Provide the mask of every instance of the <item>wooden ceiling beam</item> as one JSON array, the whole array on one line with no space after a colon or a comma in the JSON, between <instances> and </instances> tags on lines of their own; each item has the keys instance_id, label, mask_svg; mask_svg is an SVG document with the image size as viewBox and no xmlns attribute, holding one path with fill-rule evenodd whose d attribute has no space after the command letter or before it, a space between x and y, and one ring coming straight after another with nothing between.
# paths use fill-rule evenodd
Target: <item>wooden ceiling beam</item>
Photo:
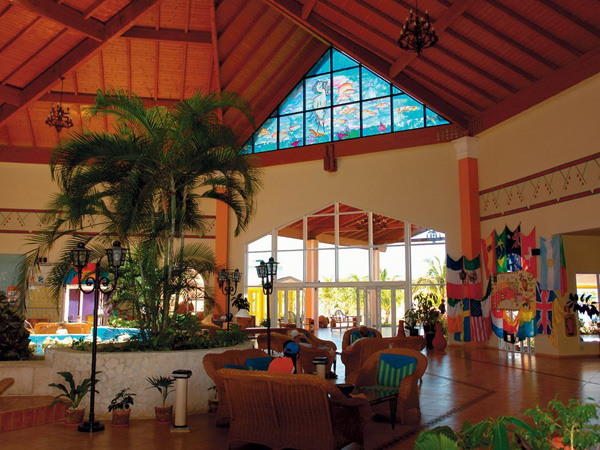
<instances>
[{"instance_id":1,"label":"wooden ceiling beam","mask_svg":"<svg viewBox=\"0 0 600 450\"><path fill-rule=\"evenodd\" d=\"M313 14L306 20L300 19L301 8L294 0L263 0L309 30L323 40L331 43L361 62L386 79L390 71L390 62L365 48L355 40L345 36L334 29L320 17ZM390 81L391 81L401 89L409 93L446 118L463 128L468 128L468 119L464 112L459 110L407 75L400 73Z\"/></svg>"},{"instance_id":2,"label":"wooden ceiling beam","mask_svg":"<svg viewBox=\"0 0 600 450\"><path fill-rule=\"evenodd\" d=\"M211 36L212 50L212 70L211 77L214 72L216 83L216 92L221 93L222 87L221 82L220 69L220 65L218 41L218 32L216 22L216 7L215 2L211 0L209 5L210 13ZM223 112L219 110L219 116L221 120L223 117Z\"/></svg>"},{"instance_id":3,"label":"wooden ceiling beam","mask_svg":"<svg viewBox=\"0 0 600 450\"><path fill-rule=\"evenodd\" d=\"M163 0L134 0L105 24L105 40L100 42L87 38L79 43L23 89L21 106L5 105L0 109L0 125L21 109L39 98L63 75L83 64L99 50L126 31L143 14L154 7Z\"/></svg>"},{"instance_id":4,"label":"wooden ceiling beam","mask_svg":"<svg viewBox=\"0 0 600 450\"><path fill-rule=\"evenodd\" d=\"M62 25L66 26L83 34L88 37L98 41L102 41L106 38L104 25L101 22L94 19L85 19L83 14L68 6L58 4L50 0L12 0L15 4L43 17Z\"/></svg>"},{"instance_id":5,"label":"wooden ceiling beam","mask_svg":"<svg viewBox=\"0 0 600 450\"><path fill-rule=\"evenodd\" d=\"M16 106L20 106L22 102L22 92L20 89L8 86L0 85L0 103L6 103L10 105Z\"/></svg>"},{"instance_id":6,"label":"wooden ceiling beam","mask_svg":"<svg viewBox=\"0 0 600 450\"><path fill-rule=\"evenodd\" d=\"M143 39L157 41L181 43L204 44L211 44L211 33L208 31L190 31L186 32L182 30L161 28L157 30L151 27L144 27L134 26L121 35L126 38Z\"/></svg>"},{"instance_id":7,"label":"wooden ceiling beam","mask_svg":"<svg viewBox=\"0 0 600 450\"><path fill-rule=\"evenodd\" d=\"M556 2L552 0L538 0L538 3L541 3L559 15L569 20L578 26L584 29L595 36L600 36L600 28L598 28L586 21L575 15L561 6L561 5Z\"/></svg>"},{"instance_id":8,"label":"wooden ceiling beam","mask_svg":"<svg viewBox=\"0 0 600 450\"><path fill-rule=\"evenodd\" d=\"M317 0L307 0L305 4L303 5L302 10L301 17L304 21L305 20L309 17L315 5Z\"/></svg>"},{"instance_id":9,"label":"wooden ceiling beam","mask_svg":"<svg viewBox=\"0 0 600 450\"><path fill-rule=\"evenodd\" d=\"M437 19L433 23L437 36L441 37L447 29L455 23L458 18L462 16L466 9L470 7L477 0L457 0ZM397 60L392 65L390 69L390 77L392 78L402 71L402 70L419 56L416 52L404 50Z\"/></svg>"},{"instance_id":10,"label":"wooden ceiling beam","mask_svg":"<svg viewBox=\"0 0 600 450\"><path fill-rule=\"evenodd\" d=\"M89 6L82 14L84 18L84 19L88 19L104 4L105 0L97 0Z\"/></svg>"},{"instance_id":11,"label":"wooden ceiling beam","mask_svg":"<svg viewBox=\"0 0 600 450\"><path fill-rule=\"evenodd\" d=\"M560 38L556 35L541 27L536 24L529 19L510 8L495 0L486 0L486 2L518 22L534 31L545 38L551 41L576 56L581 56L583 52L566 41Z\"/></svg>"},{"instance_id":12,"label":"wooden ceiling beam","mask_svg":"<svg viewBox=\"0 0 600 450\"><path fill-rule=\"evenodd\" d=\"M42 17L37 17L27 25L21 29L18 33L11 37L5 44L0 47L0 53L1 53L20 38L22 36L30 30L41 18Z\"/></svg>"},{"instance_id":13,"label":"wooden ceiling beam","mask_svg":"<svg viewBox=\"0 0 600 450\"><path fill-rule=\"evenodd\" d=\"M62 92L62 102L66 104L70 104L91 105L95 104L96 95L83 93L75 94ZM141 99L148 108L156 105L160 106L171 107L177 103L179 99L170 99L160 98L156 100L150 97L141 97ZM40 101L44 101L56 103L60 100L61 94L60 92L51 92L45 94L39 98Z\"/></svg>"},{"instance_id":14,"label":"wooden ceiling beam","mask_svg":"<svg viewBox=\"0 0 600 450\"><path fill-rule=\"evenodd\" d=\"M51 153L52 155L52 148L38 148L14 146L8 145L10 146L0 146L0 161L3 162L23 163L44 164L49 164Z\"/></svg>"}]
</instances>

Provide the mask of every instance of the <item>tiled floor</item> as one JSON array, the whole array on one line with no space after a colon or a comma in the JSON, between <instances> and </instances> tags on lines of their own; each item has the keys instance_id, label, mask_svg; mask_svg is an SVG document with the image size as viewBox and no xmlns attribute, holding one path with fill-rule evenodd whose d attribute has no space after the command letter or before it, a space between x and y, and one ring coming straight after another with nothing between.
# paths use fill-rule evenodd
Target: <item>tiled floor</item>
<instances>
[{"instance_id":1,"label":"tiled floor","mask_svg":"<svg viewBox=\"0 0 600 450\"><path fill-rule=\"evenodd\" d=\"M411 449L419 429L442 425L457 427L465 420L476 421L494 415L517 415L537 404L544 405L556 395L561 399L594 397L600 400L600 358L576 359L556 359L507 353L496 350L451 348L442 354L428 351L429 365L421 389L421 418L412 417L409 424L398 426L393 433L388 422L371 422L366 429L366 449ZM168 428L157 426L150 420L133 421L129 428L112 428L108 423L104 432L93 435L82 434L59 423L2 433L0 449L23 450L54 448L59 442L61 450L76 450L87 449L106 450L114 448L131 449L227 449L227 430L213 427L211 415L189 416L190 434L171 434ZM342 335L335 331L333 337L338 343ZM343 365L338 360L338 371L341 376ZM321 333L321 337L327 338L330 334ZM258 448L247 445L244 449Z\"/></svg>"}]
</instances>

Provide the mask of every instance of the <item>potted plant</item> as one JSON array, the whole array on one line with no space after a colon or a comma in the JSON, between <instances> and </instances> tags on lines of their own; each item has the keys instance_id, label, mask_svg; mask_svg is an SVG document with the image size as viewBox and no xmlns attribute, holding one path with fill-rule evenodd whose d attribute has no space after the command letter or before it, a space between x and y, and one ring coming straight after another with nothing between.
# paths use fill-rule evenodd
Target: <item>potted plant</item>
<instances>
[{"instance_id":1,"label":"potted plant","mask_svg":"<svg viewBox=\"0 0 600 450\"><path fill-rule=\"evenodd\" d=\"M423 327L427 344L427 348L432 349L433 347L433 341L435 334L435 330L436 324L439 320L440 313L439 312L435 305L439 303L436 295L431 293L425 294L419 293L414 296L413 300L416 304L415 310L419 322Z\"/></svg>"},{"instance_id":2,"label":"potted plant","mask_svg":"<svg viewBox=\"0 0 600 450\"><path fill-rule=\"evenodd\" d=\"M212 391L212 393L209 397L208 402L208 413L211 414L215 414L218 408L219 401L218 396L218 389L216 385L211 386L213 387L208 388L208 392Z\"/></svg>"},{"instance_id":3,"label":"potted plant","mask_svg":"<svg viewBox=\"0 0 600 450\"><path fill-rule=\"evenodd\" d=\"M68 386L64 384L50 383L48 386L56 388L62 391L62 393L56 396L51 406L60 403L67 405L66 416L66 426L75 426L83 423L83 419L85 414L85 408L79 408L80 403L90 390L91 378L84 379L82 383L76 386L73 376L70 372L58 372L58 374L64 378ZM95 372L98 374L102 372Z\"/></svg>"},{"instance_id":4,"label":"potted plant","mask_svg":"<svg viewBox=\"0 0 600 450\"><path fill-rule=\"evenodd\" d=\"M162 406L155 406L156 422L162 424L169 424L172 419L172 405L166 406L166 402L167 396L175 389L171 389L175 381L171 376L157 376L155 377L149 377L146 379L151 386L147 389L154 388L158 390L162 399Z\"/></svg>"},{"instance_id":5,"label":"potted plant","mask_svg":"<svg viewBox=\"0 0 600 450\"><path fill-rule=\"evenodd\" d=\"M135 403L133 398L136 394L129 391L129 388L125 388L115 395L108 407L108 412L113 412L112 421L113 426L128 426L131 411L129 408Z\"/></svg>"},{"instance_id":6,"label":"potted plant","mask_svg":"<svg viewBox=\"0 0 600 450\"><path fill-rule=\"evenodd\" d=\"M250 303L241 293L236 296L232 302L232 306L233 306L239 310L244 310L249 311L250 307Z\"/></svg>"},{"instance_id":7,"label":"potted plant","mask_svg":"<svg viewBox=\"0 0 600 450\"><path fill-rule=\"evenodd\" d=\"M418 323L418 315L416 310L411 309L405 313L404 321L405 327L409 332L410 336L418 336L418 329L416 328Z\"/></svg>"}]
</instances>

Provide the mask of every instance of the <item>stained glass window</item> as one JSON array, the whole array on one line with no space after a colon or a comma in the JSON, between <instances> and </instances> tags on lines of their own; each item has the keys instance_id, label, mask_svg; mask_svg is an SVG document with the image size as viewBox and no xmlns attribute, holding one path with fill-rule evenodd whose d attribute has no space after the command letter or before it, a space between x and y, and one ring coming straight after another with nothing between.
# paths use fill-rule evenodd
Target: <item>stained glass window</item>
<instances>
[{"instance_id":1,"label":"stained glass window","mask_svg":"<svg viewBox=\"0 0 600 450\"><path fill-rule=\"evenodd\" d=\"M449 124L447 120L406 93L347 55L333 48L328 50L260 127L244 147L246 153L256 153L303 146L434 126Z\"/></svg>"}]
</instances>

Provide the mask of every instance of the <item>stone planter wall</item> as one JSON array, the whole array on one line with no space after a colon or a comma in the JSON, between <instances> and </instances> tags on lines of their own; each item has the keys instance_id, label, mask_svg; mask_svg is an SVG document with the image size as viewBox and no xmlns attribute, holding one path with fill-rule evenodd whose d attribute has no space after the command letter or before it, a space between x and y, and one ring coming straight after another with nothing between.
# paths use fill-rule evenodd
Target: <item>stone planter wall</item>
<instances>
[{"instance_id":1,"label":"stone planter wall","mask_svg":"<svg viewBox=\"0 0 600 450\"><path fill-rule=\"evenodd\" d=\"M131 415L131 419L154 418L154 406L162 405L160 395L156 389L150 387L145 377L161 375L170 375L176 369L187 369L193 371L188 386L188 414L204 413L208 411L209 388L214 384L204 370L202 361L207 353L221 353L227 350L251 348L253 344L246 342L233 347L198 350L154 352L97 353L97 371L103 372L98 375L97 393L95 399L95 412L97 417L102 418L110 417L107 408L113 397L122 389L129 387L136 395ZM77 384L90 375L91 353L65 349L47 349L46 354L46 365L51 366L51 379L43 380L37 379L36 383L46 385L51 382L61 383L65 380L56 373L60 371L69 371L73 374ZM167 397L167 405L175 405L175 392ZM89 393L82 403L89 409ZM56 389L51 389L49 393L56 394Z\"/></svg>"}]
</instances>

